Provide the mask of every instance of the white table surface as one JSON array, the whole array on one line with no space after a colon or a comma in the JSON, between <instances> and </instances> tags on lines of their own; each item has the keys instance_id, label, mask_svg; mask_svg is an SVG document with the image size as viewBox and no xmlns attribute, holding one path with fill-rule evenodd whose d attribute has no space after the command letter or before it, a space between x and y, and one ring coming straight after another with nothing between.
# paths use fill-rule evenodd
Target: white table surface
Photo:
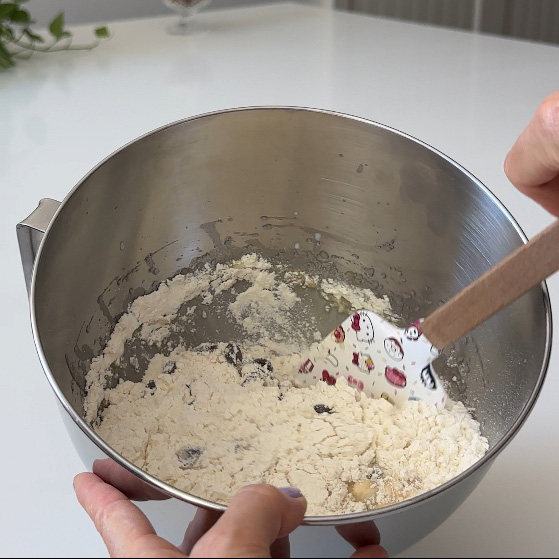
<instances>
[{"instance_id":1,"label":"white table surface","mask_svg":"<svg viewBox=\"0 0 559 559\"><path fill-rule=\"evenodd\" d=\"M506 153L543 98L559 86L559 48L552 46L417 25L281 2L261 7L211 11L198 18L204 32L190 37L169 36L164 29L171 17L109 23L113 37L93 51L39 55L0 75L0 191L3 215L0 242L3 269L1 287L3 314L0 333L3 362L0 413L3 437L1 462L0 553L5 557L106 557L105 546L75 499L71 478L83 468L62 423L51 387L43 374L32 340L28 304L15 233L16 223L27 216L43 196L61 200L84 175L111 152L139 135L172 121L213 110L249 105L290 105L330 109L368 118L404 131L436 147L472 172L500 198L530 237L550 222L552 217L514 190L501 169ZM450 557L557 556L559 549L559 378L557 350L553 350L547 379L537 405L519 433L498 458L472 495L444 524L400 556ZM349 548L331 528L301 527L292 536L293 556L349 556ZM173 512L173 503L151 503L142 505L161 534L178 543L189 517ZM559 278L548 280L552 306L559 305ZM77 37L89 37L91 26L75 29Z\"/></svg>"}]
</instances>

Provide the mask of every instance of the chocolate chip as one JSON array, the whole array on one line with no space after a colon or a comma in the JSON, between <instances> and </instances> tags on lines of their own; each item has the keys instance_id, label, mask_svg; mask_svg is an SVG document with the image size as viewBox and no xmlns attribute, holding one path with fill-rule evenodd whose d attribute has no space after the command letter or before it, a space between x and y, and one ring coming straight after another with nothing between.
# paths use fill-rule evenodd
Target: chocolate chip
<instances>
[{"instance_id":1,"label":"chocolate chip","mask_svg":"<svg viewBox=\"0 0 559 559\"><path fill-rule=\"evenodd\" d=\"M319 414L326 413L330 414L334 413L332 409L329 407L325 405L321 404L318 404L313 406L314 410Z\"/></svg>"},{"instance_id":2,"label":"chocolate chip","mask_svg":"<svg viewBox=\"0 0 559 559\"><path fill-rule=\"evenodd\" d=\"M214 343L204 342L199 345L196 349L196 351L203 352L212 352L216 350L218 346Z\"/></svg>"},{"instance_id":3,"label":"chocolate chip","mask_svg":"<svg viewBox=\"0 0 559 559\"><path fill-rule=\"evenodd\" d=\"M270 362L264 359L258 359L243 366L240 372L242 379L241 385L245 387L248 383L255 382L259 382L266 386L273 384L276 382L271 372L272 367Z\"/></svg>"},{"instance_id":4,"label":"chocolate chip","mask_svg":"<svg viewBox=\"0 0 559 559\"><path fill-rule=\"evenodd\" d=\"M175 371L177 366L175 361L170 360L165 363L163 370L163 373L167 374L171 374Z\"/></svg>"},{"instance_id":5,"label":"chocolate chip","mask_svg":"<svg viewBox=\"0 0 559 559\"><path fill-rule=\"evenodd\" d=\"M240 348L237 344L233 343L228 343L224 351L224 356L227 362L237 367L241 365L243 357L242 352Z\"/></svg>"},{"instance_id":6,"label":"chocolate chip","mask_svg":"<svg viewBox=\"0 0 559 559\"><path fill-rule=\"evenodd\" d=\"M195 467L201 456L204 450L200 447L183 447L176 452L177 457L181 465L181 469L190 469Z\"/></svg>"},{"instance_id":7,"label":"chocolate chip","mask_svg":"<svg viewBox=\"0 0 559 559\"><path fill-rule=\"evenodd\" d=\"M254 363L266 369L269 373L273 373L273 367L270 361L266 359L262 358L256 358L258 359L254 359Z\"/></svg>"},{"instance_id":8,"label":"chocolate chip","mask_svg":"<svg viewBox=\"0 0 559 559\"><path fill-rule=\"evenodd\" d=\"M150 380L146 385L148 389L153 390L156 388L156 384L154 380Z\"/></svg>"},{"instance_id":9,"label":"chocolate chip","mask_svg":"<svg viewBox=\"0 0 559 559\"><path fill-rule=\"evenodd\" d=\"M243 375L243 379L240 386L244 387L248 384L254 382L262 382L263 380L261 376L257 374L253 373L248 373L250 374Z\"/></svg>"},{"instance_id":10,"label":"chocolate chip","mask_svg":"<svg viewBox=\"0 0 559 559\"><path fill-rule=\"evenodd\" d=\"M366 478L370 480L375 479L380 479L384 477L382 469L379 467L374 465L371 467L371 471L367 474L366 473Z\"/></svg>"},{"instance_id":11,"label":"chocolate chip","mask_svg":"<svg viewBox=\"0 0 559 559\"><path fill-rule=\"evenodd\" d=\"M272 378L272 374L273 368L271 364L268 360L262 359L255 359L251 365L256 374L263 379L268 379Z\"/></svg>"}]
</instances>

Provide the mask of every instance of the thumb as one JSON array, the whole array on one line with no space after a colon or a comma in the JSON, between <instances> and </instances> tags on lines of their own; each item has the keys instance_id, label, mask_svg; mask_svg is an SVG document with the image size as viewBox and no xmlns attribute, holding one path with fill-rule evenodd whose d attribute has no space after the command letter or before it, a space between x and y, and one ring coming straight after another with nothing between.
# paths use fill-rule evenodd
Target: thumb
<instances>
[{"instance_id":1,"label":"thumb","mask_svg":"<svg viewBox=\"0 0 559 559\"><path fill-rule=\"evenodd\" d=\"M517 187L519 191L531 198L553 214L559 215L559 89L544 99L531 119L516 141L505 159L504 168L505 174L513 185Z\"/></svg>"},{"instance_id":2,"label":"thumb","mask_svg":"<svg viewBox=\"0 0 559 559\"><path fill-rule=\"evenodd\" d=\"M243 486L233 497L226 511L217 522L197 543L192 550L190 557L270 557L270 546L279 538L285 537L302 523L307 505L306 500L298 490L292 488L278 489L273 486L264 484Z\"/></svg>"}]
</instances>

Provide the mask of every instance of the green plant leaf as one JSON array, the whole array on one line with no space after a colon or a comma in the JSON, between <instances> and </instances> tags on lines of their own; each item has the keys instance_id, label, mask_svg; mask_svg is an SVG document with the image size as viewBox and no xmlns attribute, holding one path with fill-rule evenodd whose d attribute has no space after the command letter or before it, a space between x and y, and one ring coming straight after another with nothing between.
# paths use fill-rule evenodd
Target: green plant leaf
<instances>
[{"instance_id":1,"label":"green plant leaf","mask_svg":"<svg viewBox=\"0 0 559 559\"><path fill-rule=\"evenodd\" d=\"M52 36L57 40L59 40L65 37L70 37L72 33L70 33L64 29L65 23L64 18L64 14L65 13L61 12L52 20L49 26L49 30Z\"/></svg>"},{"instance_id":2,"label":"green plant leaf","mask_svg":"<svg viewBox=\"0 0 559 559\"><path fill-rule=\"evenodd\" d=\"M20 24L31 24L31 19L28 11L19 9L15 9L11 14L10 18L12 22Z\"/></svg>"},{"instance_id":3,"label":"green plant leaf","mask_svg":"<svg viewBox=\"0 0 559 559\"><path fill-rule=\"evenodd\" d=\"M97 28L94 31L95 35L99 38L106 38L110 36L108 28L105 26Z\"/></svg>"},{"instance_id":4,"label":"green plant leaf","mask_svg":"<svg viewBox=\"0 0 559 559\"><path fill-rule=\"evenodd\" d=\"M0 69L6 69L11 67L15 65L13 61L9 58L5 58L0 52Z\"/></svg>"},{"instance_id":5,"label":"green plant leaf","mask_svg":"<svg viewBox=\"0 0 559 559\"><path fill-rule=\"evenodd\" d=\"M43 43L44 41L43 37L35 33L28 28L24 29L24 34L32 41L40 43Z\"/></svg>"},{"instance_id":6,"label":"green plant leaf","mask_svg":"<svg viewBox=\"0 0 559 559\"><path fill-rule=\"evenodd\" d=\"M15 65L15 64L11 55L0 42L0 68L9 68Z\"/></svg>"},{"instance_id":7,"label":"green plant leaf","mask_svg":"<svg viewBox=\"0 0 559 559\"><path fill-rule=\"evenodd\" d=\"M17 4L13 3L7 3L3 4L0 4L0 19L9 19L9 16L18 8Z\"/></svg>"},{"instance_id":8,"label":"green plant leaf","mask_svg":"<svg viewBox=\"0 0 559 559\"><path fill-rule=\"evenodd\" d=\"M10 27L4 26L0 26L0 37L4 37L9 41L13 41L15 37L13 31Z\"/></svg>"},{"instance_id":9,"label":"green plant leaf","mask_svg":"<svg viewBox=\"0 0 559 559\"><path fill-rule=\"evenodd\" d=\"M31 18L29 11L19 7L29 0L13 0L9 2L0 0L0 69L5 69L16 65L16 59L27 58L35 51L46 52L53 52L66 49L79 50L91 49L98 45L99 41L93 41L90 45L72 46L73 33L65 28L65 19L63 11L57 14L47 27L50 34L55 40L48 45L45 36L34 31L31 27L35 22ZM93 29L97 39L111 37L108 28L104 26ZM14 54L7 48L13 44L21 49ZM59 41L66 38L71 39L64 43L56 45ZM45 43L40 47L35 43ZM24 56L27 52L28 56Z\"/></svg>"}]
</instances>

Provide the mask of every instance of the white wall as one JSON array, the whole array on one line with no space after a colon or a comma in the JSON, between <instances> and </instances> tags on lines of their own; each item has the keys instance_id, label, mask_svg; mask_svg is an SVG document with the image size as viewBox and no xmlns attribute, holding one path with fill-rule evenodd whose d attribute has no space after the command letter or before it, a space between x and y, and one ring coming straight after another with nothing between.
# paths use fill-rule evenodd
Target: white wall
<instances>
[{"instance_id":1,"label":"white wall","mask_svg":"<svg viewBox=\"0 0 559 559\"><path fill-rule=\"evenodd\" d=\"M24 5L36 22L35 27L45 27L59 12L64 11L67 25L96 22L103 23L119 19L148 17L156 15L167 15L173 13L159 0L31 0ZM277 3L279 0L213 0L207 9L215 9L271 3ZM303 3L332 7L334 0L299 0Z\"/></svg>"}]
</instances>

